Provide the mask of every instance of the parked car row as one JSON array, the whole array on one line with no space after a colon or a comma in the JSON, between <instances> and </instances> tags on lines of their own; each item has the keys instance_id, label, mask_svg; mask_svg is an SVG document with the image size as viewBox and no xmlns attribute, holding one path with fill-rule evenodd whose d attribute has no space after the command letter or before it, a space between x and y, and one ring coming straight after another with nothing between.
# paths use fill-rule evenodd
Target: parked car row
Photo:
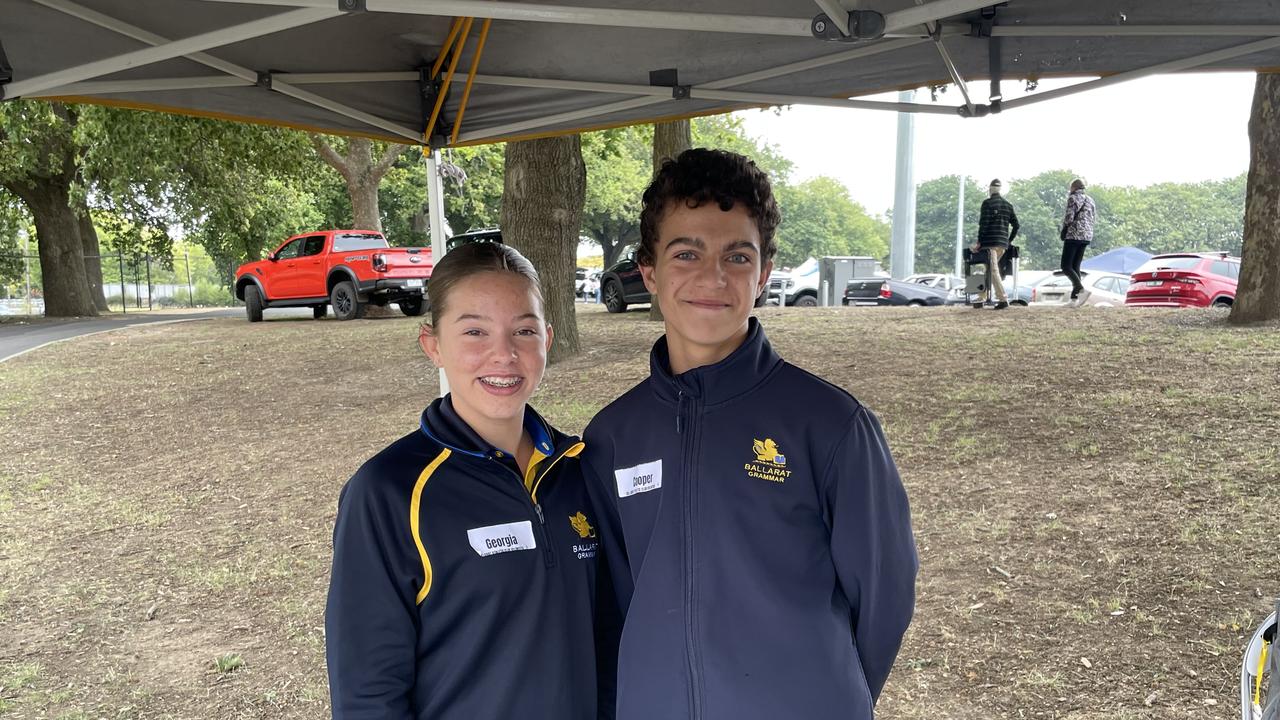
<instances>
[{"instance_id":1,"label":"parked car row","mask_svg":"<svg viewBox=\"0 0 1280 720\"><path fill-rule=\"evenodd\" d=\"M1209 253L1176 253L1153 256L1130 275L1096 271L1081 273L1085 290L1077 304L1101 307L1213 307L1228 308L1233 304L1238 282L1240 259L1221 252ZM1032 289L1032 302L1039 304L1070 304L1071 284L1066 277L1058 274L1044 280Z\"/></svg>"},{"instance_id":2,"label":"parked car row","mask_svg":"<svg viewBox=\"0 0 1280 720\"><path fill-rule=\"evenodd\" d=\"M244 301L250 322L261 321L264 308L310 305L316 318L324 317L331 306L337 319L359 318L368 304L397 304L406 315L421 315L427 308L425 289L434 265L429 248L391 248L381 233L355 230L329 230L292 236L262 261L242 265L236 272L235 294ZM1175 253L1152 257L1131 275L1094 271L1081 273L1085 291L1077 302L1098 307L1230 307L1235 299L1241 260L1226 253ZM941 273L913 275L901 281L879 276L850 279L842 295L842 304L916 307L966 304L965 279ZM604 271L576 268L575 295L588 300L599 294L609 313L624 312L630 304L647 304L652 300L643 282L634 251ZM811 259L791 273L774 273L766 294L771 299L799 306L816 305L817 260ZM1027 273L1039 281L1009 288L1010 304L1071 304L1071 282L1060 273ZM499 229L489 229L457 235L449 241L449 248L464 242L502 242Z\"/></svg>"}]
</instances>

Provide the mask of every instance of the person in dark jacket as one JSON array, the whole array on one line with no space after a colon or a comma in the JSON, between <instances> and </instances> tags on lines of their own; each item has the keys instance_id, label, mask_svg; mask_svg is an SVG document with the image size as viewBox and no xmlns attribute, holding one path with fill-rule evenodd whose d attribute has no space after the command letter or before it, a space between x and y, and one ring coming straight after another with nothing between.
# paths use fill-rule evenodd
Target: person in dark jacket
<instances>
[{"instance_id":1,"label":"person in dark jacket","mask_svg":"<svg viewBox=\"0 0 1280 720\"><path fill-rule=\"evenodd\" d=\"M1093 231L1096 214L1096 206L1092 198L1085 193L1085 182L1077 177L1070 184L1066 210L1060 233L1063 244L1063 250L1061 258L1061 271L1070 279L1072 286L1071 300L1080 302L1079 297L1084 290L1082 282L1081 265L1085 251L1093 238Z\"/></svg>"},{"instance_id":2,"label":"person in dark jacket","mask_svg":"<svg viewBox=\"0 0 1280 720\"><path fill-rule=\"evenodd\" d=\"M625 620L618 652L617 717L621 720L778 720L870 720L913 613L917 560L906 495L877 417L846 391L780 359L750 311L769 279L780 217L767 177L746 157L718 150L692 149L665 163L645 193L638 261L645 284L663 309L666 333L651 349L650 376L600 412L585 431L584 475L600 522L602 543Z\"/></svg>"},{"instance_id":3,"label":"person in dark jacket","mask_svg":"<svg viewBox=\"0 0 1280 720\"><path fill-rule=\"evenodd\" d=\"M995 310L1007 309L1009 305L999 266L1001 259L1018 233L1020 224L1013 206L1002 195L1003 185L999 179L993 179L989 187L989 196L981 205L977 243L971 248L976 252L984 249L987 254L987 279L978 302L972 304L975 309L983 308L993 288L997 302Z\"/></svg>"},{"instance_id":4,"label":"person in dark jacket","mask_svg":"<svg viewBox=\"0 0 1280 720\"><path fill-rule=\"evenodd\" d=\"M542 378L553 329L545 322L537 275L524 257L502 244L472 243L453 250L435 266L430 284L431 318L421 329L420 345L434 363L443 368L452 391L424 410L418 428L368 460L344 487L338 504L332 574L326 613L326 647L333 715L336 720L467 720L527 717L594 720L597 716L597 675L593 620L598 533L576 460L584 444L554 429L526 404Z\"/></svg>"}]
</instances>

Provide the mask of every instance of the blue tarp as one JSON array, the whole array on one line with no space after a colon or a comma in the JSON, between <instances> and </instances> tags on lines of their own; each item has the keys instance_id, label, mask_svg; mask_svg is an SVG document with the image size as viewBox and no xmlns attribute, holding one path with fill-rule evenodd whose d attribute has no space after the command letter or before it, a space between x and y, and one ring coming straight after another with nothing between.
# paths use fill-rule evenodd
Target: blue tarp
<instances>
[{"instance_id":1,"label":"blue tarp","mask_svg":"<svg viewBox=\"0 0 1280 720\"><path fill-rule=\"evenodd\" d=\"M1125 274L1132 274L1135 270L1152 257L1152 254L1131 246L1113 249L1086 260L1081 265L1082 269L1088 271L1111 272Z\"/></svg>"}]
</instances>

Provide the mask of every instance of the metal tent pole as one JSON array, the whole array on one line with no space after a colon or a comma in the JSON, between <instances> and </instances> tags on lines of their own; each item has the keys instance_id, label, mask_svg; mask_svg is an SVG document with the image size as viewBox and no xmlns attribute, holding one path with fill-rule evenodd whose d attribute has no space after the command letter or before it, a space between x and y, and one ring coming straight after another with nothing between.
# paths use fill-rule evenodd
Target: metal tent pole
<instances>
[{"instance_id":1,"label":"metal tent pole","mask_svg":"<svg viewBox=\"0 0 1280 720\"><path fill-rule=\"evenodd\" d=\"M426 164L429 210L429 222L431 238L432 263L433 267L444 257L446 250L446 239L444 235L444 207L443 186L438 169L439 151L432 149L426 155ZM441 397L449 393L450 389L444 369L439 368L439 384Z\"/></svg>"},{"instance_id":2,"label":"metal tent pole","mask_svg":"<svg viewBox=\"0 0 1280 720\"><path fill-rule=\"evenodd\" d=\"M642 29L659 29L785 36L810 38L812 17L782 17L624 9L612 7L591 7L491 0L366 0L366 11L456 17L490 18L498 20L592 25ZM934 0L915 7L884 13L886 34L921 28L926 23L943 20L981 9L991 4L991 0ZM333 0L204 0L210 2L318 8L333 7Z\"/></svg>"}]
</instances>

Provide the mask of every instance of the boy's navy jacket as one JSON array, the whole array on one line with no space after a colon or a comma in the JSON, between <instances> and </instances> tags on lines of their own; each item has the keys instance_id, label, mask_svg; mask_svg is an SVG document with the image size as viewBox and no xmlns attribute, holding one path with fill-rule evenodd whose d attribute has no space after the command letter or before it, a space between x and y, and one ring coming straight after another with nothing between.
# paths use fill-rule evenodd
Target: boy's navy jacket
<instances>
[{"instance_id":1,"label":"boy's navy jacket","mask_svg":"<svg viewBox=\"0 0 1280 720\"><path fill-rule=\"evenodd\" d=\"M869 720L912 616L917 560L906 495L877 419L846 392L781 360L751 317L746 342L722 362L672 376L664 337L652 349L651 376L604 409L587 428L583 470L600 522L605 553L625 619L618 656L617 711L618 720L775 720L782 718Z\"/></svg>"},{"instance_id":2,"label":"boy's navy jacket","mask_svg":"<svg viewBox=\"0 0 1280 720\"><path fill-rule=\"evenodd\" d=\"M583 447L577 439L556 432L529 408L525 421L542 459L531 494L510 455L487 444L457 416L448 397L434 402L422 415L420 430L399 439L367 462L347 483L340 498L334 537L334 562L326 615L326 648L334 719L341 720L474 720L526 717L589 720L597 718L596 667L593 627L597 537L576 457Z\"/></svg>"}]
</instances>

